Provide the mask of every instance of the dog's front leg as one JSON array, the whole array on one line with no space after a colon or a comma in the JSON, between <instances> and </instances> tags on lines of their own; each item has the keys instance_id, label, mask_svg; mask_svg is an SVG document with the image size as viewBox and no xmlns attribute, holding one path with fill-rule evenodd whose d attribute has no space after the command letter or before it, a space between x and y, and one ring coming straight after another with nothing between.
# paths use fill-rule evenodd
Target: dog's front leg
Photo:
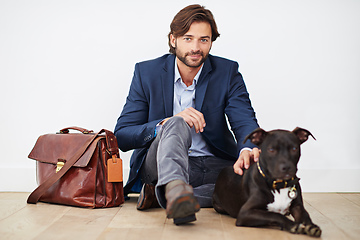
<instances>
[{"instance_id":1,"label":"dog's front leg","mask_svg":"<svg viewBox=\"0 0 360 240\"><path fill-rule=\"evenodd\" d=\"M255 209L244 209L242 208L238 214L236 222L236 226L258 227L265 226L279 226L283 230L293 233L300 234L305 233L304 225L292 221L283 215L265 210Z\"/></svg>"}]
</instances>

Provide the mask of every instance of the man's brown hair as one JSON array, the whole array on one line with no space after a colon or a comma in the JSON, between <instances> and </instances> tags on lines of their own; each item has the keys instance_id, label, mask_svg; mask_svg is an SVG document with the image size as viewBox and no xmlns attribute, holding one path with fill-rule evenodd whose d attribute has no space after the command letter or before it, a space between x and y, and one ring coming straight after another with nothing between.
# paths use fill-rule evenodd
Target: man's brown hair
<instances>
[{"instance_id":1,"label":"man's brown hair","mask_svg":"<svg viewBox=\"0 0 360 240\"><path fill-rule=\"evenodd\" d=\"M175 48L171 44L170 36L171 34L176 38L185 35L189 30L192 23L197 22L208 22L211 27L212 33L211 42L215 41L220 35L218 32L216 23L212 14L210 10L206 9L202 5L194 4L196 5L191 5L184 8L177 13L174 18L170 26L170 33L168 34L168 38L169 42L168 43L170 48L169 51L170 53L175 54Z\"/></svg>"}]
</instances>

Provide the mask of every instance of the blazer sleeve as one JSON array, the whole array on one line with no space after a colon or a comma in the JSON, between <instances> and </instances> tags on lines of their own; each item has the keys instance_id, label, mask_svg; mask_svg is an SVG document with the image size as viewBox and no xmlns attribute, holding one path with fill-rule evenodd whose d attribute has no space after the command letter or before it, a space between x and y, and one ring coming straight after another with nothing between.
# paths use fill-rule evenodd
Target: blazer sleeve
<instances>
[{"instance_id":1,"label":"blazer sleeve","mask_svg":"<svg viewBox=\"0 0 360 240\"><path fill-rule=\"evenodd\" d=\"M115 128L114 133L117 139L119 148L124 152L132 149L141 148L146 146L151 143L155 136L155 132L156 124L161 121L161 119L155 120L148 122L149 110L149 105L147 95L143 85L141 77L139 64L137 63L135 67L134 75L132 81L127 99L120 116L117 121Z\"/></svg>"},{"instance_id":2,"label":"blazer sleeve","mask_svg":"<svg viewBox=\"0 0 360 240\"><path fill-rule=\"evenodd\" d=\"M238 152L245 147L253 148L257 146L253 144L248 140L245 144L243 142L246 136L254 130L259 127L255 114L253 107L252 107L248 92L242 76L238 69L238 63L234 62L232 66L231 71L230 79L228 83L228 99L227 104L225 110L227 116L232 130L234 134L237 141L237 146Z\"/></svg>"}]
</instances>

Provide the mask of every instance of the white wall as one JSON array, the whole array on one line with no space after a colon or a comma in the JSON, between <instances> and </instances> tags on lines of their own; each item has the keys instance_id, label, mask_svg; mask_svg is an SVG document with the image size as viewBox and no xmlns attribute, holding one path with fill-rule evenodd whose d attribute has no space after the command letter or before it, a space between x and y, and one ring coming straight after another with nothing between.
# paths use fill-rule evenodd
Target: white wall
<instances>
[{"instance_id":1,"label":"white wall","mask_svg":"<svg viewBox=\"0 0 360 240\"><path fill-rule=\"evenodd\" d=\"M125 100L136 62L157 57L167 52L167 36L172 18L182 8L194 1L124 1L108 0L90 1L0 0L0 77L1 83L0 106L1 115L0 160L0 191L32 191L36 186L34 161L26 158L38 136L45 133L53 133L64 127L76 125L97 131L103 128L113 130ZM221 36L213 45L212 53L238 61L249 91L260 125L268 131L275 128L292 129L299 126L309 129L318 140L311 139L303 145L299 174L305 192L336 191L360 191L360 164L358 153L360 142L360 94L360 0L311 0L297 1L283 0L199 1L211 10L215 16ZM130 153L123 153L125 175L127 176Z\"/></svg>"}]
</instances>

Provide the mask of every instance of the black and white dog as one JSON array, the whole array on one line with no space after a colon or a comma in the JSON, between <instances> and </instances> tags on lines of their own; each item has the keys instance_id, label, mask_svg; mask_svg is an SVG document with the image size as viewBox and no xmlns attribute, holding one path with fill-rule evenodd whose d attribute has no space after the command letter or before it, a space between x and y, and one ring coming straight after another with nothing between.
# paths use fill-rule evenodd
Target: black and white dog
<instances>
[{"instance_id":1,"label":"black and white dog","mask_svg":"<svg viewBox=\"0 0 360 240\"><path fill-rule=\"evenodd\" d=\"M316 237L320 237L321 233L321 229L313 223L304 207L299 180L296 175L298 162L300 157L300 145L307 140L309 135L316 139L308 130L300 128L295 128L292 132L284 130L275 130L267 132L262 129L258 128L246 137L244 141L250 139L251 142L260 147L261 151L259 161L248 168L242 176L235 173L231 166L222 170L217 179L213 196L213 205L216 211L237 218L236 223L237 226L259 227L264 226L277 226L292 233L303 234ZM287 217L289 215L293 216L293 220Z\"/></svg>"}]
</instances>

